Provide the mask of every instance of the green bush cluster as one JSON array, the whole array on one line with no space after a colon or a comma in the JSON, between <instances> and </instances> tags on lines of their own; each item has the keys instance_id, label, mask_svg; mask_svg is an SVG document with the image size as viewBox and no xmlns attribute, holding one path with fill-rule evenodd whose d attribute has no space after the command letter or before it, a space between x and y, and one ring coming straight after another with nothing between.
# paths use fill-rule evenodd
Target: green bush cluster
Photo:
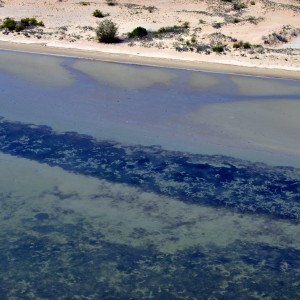
<instances>
[{"instance_id":1,"label":"green bush cluster","mask_svg":"<svg viewBox=\"0 0 300 300\"><path fill-rule=\"evenodd\" d=\"M128 32L128 37L131 38L136 38L136 37L140 38L146 36L147 36L148 33L146 29L142 27L138 26L140 27L137 27L132 31L129 33Z\"/></svg>"},{"instance_id":2,"label":"green bush cluster","mask_svg":"<svg viewBox=\"0 0 300 300\"><path fill-rule=\"evenodd\" d=\"M242 41L238 41L240 42L237 42L233 44L233 48L237 49L240 48L246 49L250 49L252 46L249 42L245 42L245 43Z\"/></svg>"},{"instance_id":3,"label":"green bush cluster","mask_svg":"<svg viewBox=\"0 0 300 300\"><path fill-rule=\"evenodd\" d=\"M217 53L221 53L224 52L225 48L225 46L220 44L218 45L217 45L213 47L212 46L212 51Z\"/></svg>"},{"instance_id":4,"label":"green bush cluster","mask_svg":"<svg viewBox=\"0 0 300 300\"><path fill-rule=\"evenodd\" d=\"M34 26L39 26L43 27L44 25L45 24L41 21L38 21L34 18L30 18L26 17L28 18L23 18L19 21L15 21L14 19L10 18L6 18L1 25L1 28L5 28L11 31L15 31L19 32L29 27Z\"/></svg>"}]
</instances>

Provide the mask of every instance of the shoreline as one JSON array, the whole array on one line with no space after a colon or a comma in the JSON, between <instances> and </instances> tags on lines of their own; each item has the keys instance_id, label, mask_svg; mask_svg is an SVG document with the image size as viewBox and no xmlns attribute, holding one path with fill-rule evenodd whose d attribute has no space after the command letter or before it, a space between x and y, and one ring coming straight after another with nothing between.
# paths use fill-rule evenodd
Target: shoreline
<instances>
[{"instance_id":1,"label":"shoreline","mask_svg":"<svg viewBox=\"0 0 300 300\"><path fill-rule=\"evenodd\" d=\"M152 57L139 54L133 54L118 52L114 53L101 51L78 48L69 48L49 46L42 44L31 44L14 42L0 41L0 50L22 52L46 55L50 55L75 58L95 60L110 62L158 67L181 69L214 73L232 74L244 76L287 79L296 80L300 80L300 72L291 70L283 69L256 67L244 66L240 65L212 62L206 62L199 60L191 60L178 58Z\"/></svg>"}]
</instances>

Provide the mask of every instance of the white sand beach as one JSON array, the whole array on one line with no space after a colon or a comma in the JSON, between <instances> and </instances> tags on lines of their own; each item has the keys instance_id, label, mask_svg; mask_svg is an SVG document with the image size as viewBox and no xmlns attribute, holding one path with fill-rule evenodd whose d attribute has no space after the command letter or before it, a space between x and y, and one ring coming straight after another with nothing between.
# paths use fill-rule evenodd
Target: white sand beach
<instances>
[{"instance_id":1,"label":"white sand beach","mask_svg":"<svg viewBox=\"0 0 300 300\"><path fill-rule=\"evenodd\" d=\"M19 49L88 57L93 58L112 60L130 61L143 64L158 64L197 69L212 69L220 71L263 74L267 76L274 76L299 78L300 62L300 49L281 49L284 45L295 40L300 32L300 5L298 0L282 0L274 1L268 0L240 1L236 4L224 1L177 1L171 0L163 1L119 0L110 5L104 0L86 1L55 0L39 1L7 0L2 2L0 10L0 17L2 21L7 17L13 18L17 21L24 17L34 17L44 22L45 26L26 30L19 32L10 32L4 29L0 33L0 48ZM115 44L104 44L97 41L95 34L95 27L104 19L110 19L118 25L118 35L123 42ZM128 40L126 34L138 26L142 26L152 33L163 27L168 28L187 26L187 28L178 34L171 33L157 36L153 34L145 39ZM212 47L221 44L227 50L219 54L212 51L205 51L199 50L207 46ZM247 42L252 45L251 49L234 48L234 42ZM95 17L91 14L97 9L101 10L107 17L100 19Z\"/></svg>"}]
</instances>

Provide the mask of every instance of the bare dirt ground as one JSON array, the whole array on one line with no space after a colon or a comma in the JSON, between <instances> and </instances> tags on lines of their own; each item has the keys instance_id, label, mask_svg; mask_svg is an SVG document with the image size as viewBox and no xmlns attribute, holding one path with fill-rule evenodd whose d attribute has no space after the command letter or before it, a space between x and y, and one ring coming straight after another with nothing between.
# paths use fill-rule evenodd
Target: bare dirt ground
<instances>
[{"instance_id":1,"label":"bare dirt ground","mask_svg":"<svg viewBox=\"0 0 300 300\"><path fill-rule=\"evenodd\" d=\"M6 41L22 43L31 43L49 46L136 55L148 57L170 58L190 61L215 62L235 65L292 70L300 70L300 50L284 46L300 38L300 2L296 0L195 0L191 1L175 0L154 1L128 0L112 0L110 4L105 0L84 1L74 0L53 0L39 1L5 0L1 2L0 13L1 22L8 17L18 20L24 17L33 17L44 22L45 26L26 29L21 32L11 32L2 28L0 35L0 41ZM106 19L110 19L118 25L118 35L121 43L113 44L104 44L97 41L95 31L97 24ZM138 39L129 39L126 34L139 26L146 28L149 34L145 37ZM108 15L103 18L95 18L92 13L97 9ZM221 46L223 51L217 54L215 46ZM245 43L249 43L251 47L244 47Z\"/></svg>"}]
</instances>

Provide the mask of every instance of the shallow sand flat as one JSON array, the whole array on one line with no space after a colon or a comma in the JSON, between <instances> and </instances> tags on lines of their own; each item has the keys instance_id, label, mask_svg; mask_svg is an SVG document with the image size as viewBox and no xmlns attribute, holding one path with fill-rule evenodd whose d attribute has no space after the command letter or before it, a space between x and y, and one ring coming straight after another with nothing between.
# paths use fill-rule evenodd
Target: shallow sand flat
<instances>
[{"instance_id":1,"label":"shallow sand flat","mask_svg":"<svg viewBox=\"0 0 300 300\"><path fill-rule=\"evenodd\" d=\"M111 86L121 87L122 88L134 90L147 88L152 86L155 84L159 84L170 85L172 79L173 79L177 76L175 74L165 69L155 68L148 69L147 72L141 72L138 68L127 65L115 64L101 62L97 62L86 60L76 60L72 67L88 75L95 80L101 84L108 84Z\"/></svg>"},{"instance_id":2,"label":"shallow sand flat","mask_svg":"<svg viewBox=\"0 0 300 300\"><path fill-rule=\"evenodd\" d=\"M268 96L272 97L288 95L294 95L300 99L300 85L294 84L297 82L289 81L274 81L262 78L249 77L237 76L230 76L230 80L234 83L236 89L239 95L244 96Z\"/></svg>"},{"instance_id":3,"label":"shallow sand flat","mask_svg":"<svg viewBox=\"0 0 300 300\"><path fill-rule=\"evenodd\" d=\"M216 87L222 82L218 77L213 74L204 73L200 72L193 72L189 77L189 83L191 87L196 88L202 89Z\"/></svg>"},{"instance_id":4,"label":"shallow sand flat","mask_svg":"<svg viewBox=\"0 0 300 300\"><path fill-rule=\"evenodd\" d=\"M195 135L198 133L197 128L205 128L203 136L207 135L213 140L218 141L222 144L232 145L236 144L238 147L262 150L269 152L285 153L293 155L300 155L300 123L299 119L300 109L300 99L298 100L261 100L247 101L227 103L222 103L207 105L197 111L186 116L184 124L190 125Z\"/></svg>"},{"instance_id":5,"label":"shallow sand flat","mask_svg":"<svg viewBox=\"0 0 300 300\"><path fill-rule=\"evenodd\" d=\"M72 225L83 223L86 231L81 234L97 236L108 242L125 244L135 247L144 247L152 244L164 253L171 253L197 246L201 246L208 251L212 245L219 247L225 247L237 240L253 243L262 243L274 247L291 247L300 250L299 235L299 224L294 224L284 220L275 220L263 215L251 215L236 213L223 208L217 208L187 204L178 200L143 191L127 185L111 183L107 181L70 173L59 168L8 155L0 154L1 178L0 186L1 194L1 227L4 232L9 231L20 234L24 231L39 236L34 226L55 226L63 228ZM53 232L47 234L54 242L65 240L66 235ZM45 212L49 217L39 224L36 215Z\"/></svg>"},{"instance_id":6,"label":"shallow sand flat","mask_svg":"<svg viewBox=\"0 0 300 300\"><path fill-rule=\"evenodd\" d=\"M41 56L26 54L9 52L5 51L0 51L0 70L7 72L15 76L20 77L26 81L48 86L57 87L66 86L70 85L73 81L74 76L63 67L61 65L63 58L61 58L50 56Z\"/></svg>"}]
</instances>

